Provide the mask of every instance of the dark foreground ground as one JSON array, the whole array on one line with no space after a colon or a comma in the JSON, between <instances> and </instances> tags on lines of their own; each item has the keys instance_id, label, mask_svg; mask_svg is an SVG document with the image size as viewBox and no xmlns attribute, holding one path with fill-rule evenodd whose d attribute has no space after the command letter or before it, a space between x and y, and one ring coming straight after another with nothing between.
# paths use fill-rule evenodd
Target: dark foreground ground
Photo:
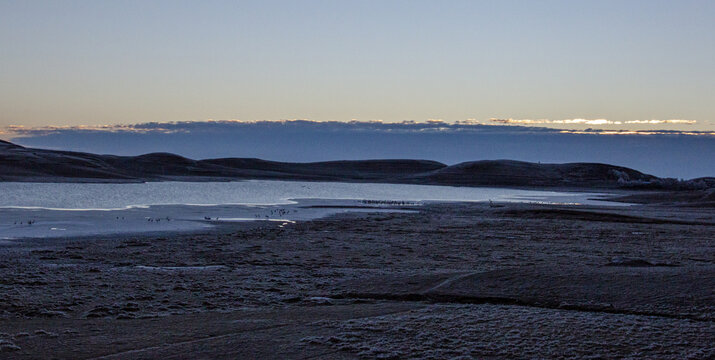
<instances>
[{"instance_id":1,"label":"dark foreground ground","mask_svg":"<svg viewBox=\"0 0 715 360\"><path fill-rule=\"evenodd\" d=\"M508 205L496 209L483 204L444 204L423 206L418 213L350 215L287 225L249 225L196 234L28 241L0 244L0 358L17 359L51 358L66 359L218 359L253 358L334 359L377 358L633 358L708 359L715 355L715 209L661 207L602 208Z\"/></svg>"}]
</instances>

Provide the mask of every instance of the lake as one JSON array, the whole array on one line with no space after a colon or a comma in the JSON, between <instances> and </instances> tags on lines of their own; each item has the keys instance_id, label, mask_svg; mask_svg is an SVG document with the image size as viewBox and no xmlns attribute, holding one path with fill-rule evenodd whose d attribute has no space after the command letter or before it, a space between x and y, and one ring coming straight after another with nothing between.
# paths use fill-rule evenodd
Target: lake
<instances>
[{"instance_id":1,"label":"lake","mask_svg":"<svg viewBox=\"0 0 715 360\"><path fill-rule=\"evenodd\" d=\"M105 184L83 183L28 183L0 182L0 239L36 238L136 232L187 231L210 227L219 222L256 220L271 221L308 220L346 211L405 211L404 206L396 210L395 202L417 207L426 202L477 201L554 203L616 206L620 204L595 200L605 194L593 193L541 191L500 188L485 188L392 184L276 181L251 180L232 182L164 182ZM358 209L366 204L380 209Z\"/></svg>"},{"instance_id":2,"label":"lake","mask_svg":"<svg viewBox=\"0 0 715 360\"><path fill-rule=\"evenodd\" d=\"M295 199L322 199L420 201L492 201L602 204L602 201L590 200L603 194L589 193L523 190L518 189L394 184L319 182L304 182L252 180L232 182L158 182L118 184L70 183L30 183L0 182L0 207L30 207L52 209L98 210L122 209L139 206L162 205L272 205L293 203Z\"/></svg>"}]
</instances>

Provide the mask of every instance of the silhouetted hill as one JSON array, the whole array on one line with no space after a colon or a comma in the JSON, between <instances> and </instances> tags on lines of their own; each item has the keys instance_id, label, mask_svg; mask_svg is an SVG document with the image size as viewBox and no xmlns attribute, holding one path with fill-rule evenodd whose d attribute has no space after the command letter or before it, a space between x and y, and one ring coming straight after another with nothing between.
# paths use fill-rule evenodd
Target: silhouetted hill
<instances>
[{"instance_id":1,"label":"silhouetted hill","mask_svg":"<svg viewBox=\"0 0 715 360\"><path fill-rule=\"evenodd\" d=\"M632 169L605 164L591 163L542 164L508 160L486 160L482 161L467 162L443 168L429 174L425 177L429 182L452 185L517 186L566 186L611 187L625 181L652 182L658 178L654 176L645 174Z\"/></svg>"},{"instance_id":2,"label":"silhouetted hill","mask_svg":"<svg viewBox=\"0 0 715 360\"><path fill-rule=\"evenodd\" d=\"M369 160L298 163L275 162L252 158L231 158L195 160L168 153L154 153L137 156L120 156L27 148L0 140L0 181L80 182L149 181L175 180L192 181L259 179L325 181L357 181L468 186L592 187L607 188L619 187L653 189L699 189L711 187L712 179L706 178L683 182L672 179L662 179L628 168L606 164L592 163L544 164L507 160L496 160L467 162L449 166L435 161L394 159L390 160Z\"/></svg>"},{"instance_id":3,"label":"silhouetted hill","mask_svg":"<svg viewBox=\"0 0 715 360\"><path fill-rule=\"evenodd\" d=\"M189 181L204 180L256 179L307 180L358 181L383 181L396 182L406 176L429 172L447 166L438 162L417 160L372 160L317 162L313 163L287 163L268 161L257 159L234 158L194 160L167 153L154 153L137 156L120 156L26 148L3 141L0 144L0 181L138 181L183 180Z\"/></svg>"}]
</instances>

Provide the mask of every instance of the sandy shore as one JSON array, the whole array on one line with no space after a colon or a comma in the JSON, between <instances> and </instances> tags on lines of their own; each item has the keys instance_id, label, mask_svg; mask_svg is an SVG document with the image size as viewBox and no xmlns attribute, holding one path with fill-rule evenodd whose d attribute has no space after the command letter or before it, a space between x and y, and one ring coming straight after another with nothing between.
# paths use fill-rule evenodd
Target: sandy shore
<instances>
[{"instance_id":1,"label":"sandy shore","mask_svg":"<svg viewBox=\"0 0 715 360\"><path fill-rule=\"evenodd\" d=\"M644 206L612 207L506 204L499 208L480 203L426 204L414 213L342 214L313 221L230 223L188 234L127 235L7 241L0 245L0 358L120 359L351 358L713 358L715 349L715 209Z\"/></svg>"}]
</instances>

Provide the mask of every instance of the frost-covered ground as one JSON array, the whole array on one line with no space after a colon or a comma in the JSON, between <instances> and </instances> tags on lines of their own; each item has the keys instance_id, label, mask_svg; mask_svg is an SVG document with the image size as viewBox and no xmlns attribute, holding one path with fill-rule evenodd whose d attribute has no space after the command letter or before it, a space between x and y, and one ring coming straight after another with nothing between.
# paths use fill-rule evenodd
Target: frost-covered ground
<instances>
[{"instance_id":1,"label":"frost-covered ground","mask_svg":"<svg viewBox=\"0 0 715 360\"><path fill-rule=\"evenodd\" d=\"M598 359L633 358L712 359L715 355L715 347L711 342L715 334L715 325L711 322L666 319L658 317L547 309L519 306L483 305L435 305L403 313L342 321L325 321L318 324L336 330L334 335L302 338L305 343L325 345L354 353L361 357L398 359L407 358L438 359L457 358L463 359L502 358L577 358Z\"/></svg>"},{"instance_id":2,"label":"frost-covered ground","mask_svg":"<svg viewBox=\"0 0 715 360\"><path fill-rule=\"evenodd\" d=\"M416 213L345 214L313 221L225 223L197 232L5 241L0 247L0 359L68 358L87 359L102 357L118 359L151 358L348 358L401 357L548 358L554 357L649 358L712 358L715 341L715 210L707 208L622 207L618 208L509 204L499 208L483 204L427 204Z\"/></svg>"}]
</instances>

